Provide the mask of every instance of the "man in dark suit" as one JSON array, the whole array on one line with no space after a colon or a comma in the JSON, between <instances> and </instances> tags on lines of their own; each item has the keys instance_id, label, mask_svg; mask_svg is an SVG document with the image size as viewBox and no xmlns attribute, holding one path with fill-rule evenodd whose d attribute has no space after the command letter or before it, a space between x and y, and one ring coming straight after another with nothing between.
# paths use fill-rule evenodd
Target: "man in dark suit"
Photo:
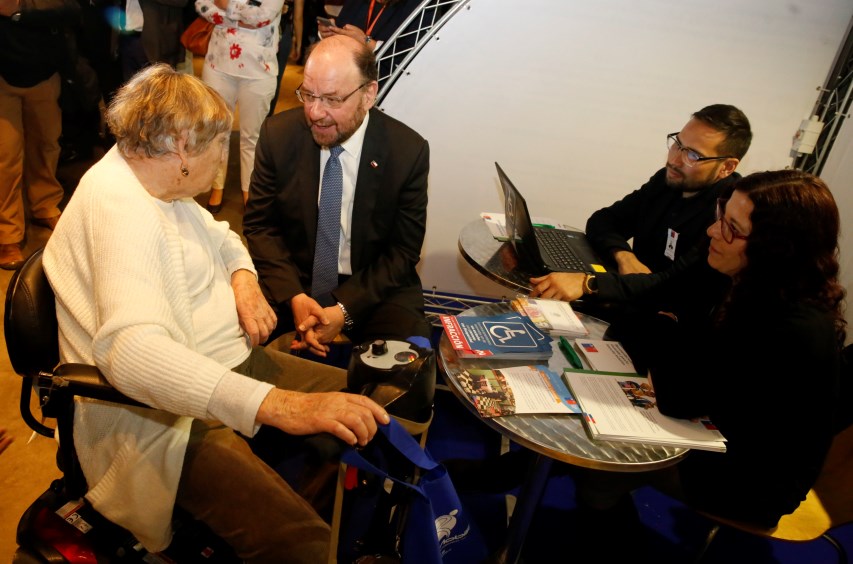
<instances>
[{"instance_id":1,"label":"man in dark suit","mask_svg":"<svg viewBox=\"0 0 853 564\"><path fill-rule=\"evenodd\" d=\"M324 356L331 340L343 331L354 342L375 338L400 338L429 335L430 329L425 317L421 282L416 270L425 233L429 160L429 144L415 131L372 107L378 90L375 56L366 45L346 36L334 36L320 41L310 54L304 69L304 82L296 91L305 108L286 111L267 119L260 132L243 229L266 296L280 317L277 334L296 329L298 334L293 346ZM337 286L328 291L317 288L313 277L321 187L329 159L339 158L343 179L337 261ZM343 149L338 157L329 149Z\"/></svg>"}]
</instances>

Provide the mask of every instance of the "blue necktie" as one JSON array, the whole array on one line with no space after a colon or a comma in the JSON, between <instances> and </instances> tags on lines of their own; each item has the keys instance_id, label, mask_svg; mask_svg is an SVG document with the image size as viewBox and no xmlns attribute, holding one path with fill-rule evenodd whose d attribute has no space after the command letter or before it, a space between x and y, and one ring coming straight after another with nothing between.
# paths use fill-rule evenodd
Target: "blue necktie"
<instances>
[{"instance_id":1,"label":"blue necktie","mask_svg":"<svg viewBox=\"0 0 853 564\"><path fill-rule=\"evenodd\" d=\"M330 147L331 155L325 165L321 188L321 193L318 213L317 232L312 277L311 294L321 305L326 306L334 304L334 299L329 293L338 286L338 261L340 230L340 220L343 178L342 169L339 159L339 154L344 150L339 146Z\"/></svg>"}]
</instances>

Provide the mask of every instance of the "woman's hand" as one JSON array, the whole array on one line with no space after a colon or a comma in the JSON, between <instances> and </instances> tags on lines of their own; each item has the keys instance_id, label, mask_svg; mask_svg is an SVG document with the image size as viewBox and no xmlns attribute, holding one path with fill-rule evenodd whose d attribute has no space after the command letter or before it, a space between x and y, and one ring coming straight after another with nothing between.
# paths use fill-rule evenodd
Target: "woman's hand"
<instances>
[{"instance_id":1,"label":"woman's hand","mask_svg":"<svg viewBox=\"0 0 853 564\"><path fill-rule=\"evenodd\" d=\"M248 270L240 269L232 274L231 283L234 294L240 326L250 338L253 346L258 345L266 341L277 324L276 315L263 295L255 275Z\"/></svg>"},{"instance_id":2,"label":"woman's hand","mask_svg":"<svg viewBox=\"0 0 853 564\"><path fill-rule=\"evenodd\" d=\"M303 393L275 388L271 390L260 406L256 419L258 423L272 425L292 435L305 435L323 432L331 433L350 445L366 445L373 437L377 430L377 423L386 424L390 421L390 417L384 409L368 397L356 394L337 392L315 393Z\"/></svg>"}]
</instances>

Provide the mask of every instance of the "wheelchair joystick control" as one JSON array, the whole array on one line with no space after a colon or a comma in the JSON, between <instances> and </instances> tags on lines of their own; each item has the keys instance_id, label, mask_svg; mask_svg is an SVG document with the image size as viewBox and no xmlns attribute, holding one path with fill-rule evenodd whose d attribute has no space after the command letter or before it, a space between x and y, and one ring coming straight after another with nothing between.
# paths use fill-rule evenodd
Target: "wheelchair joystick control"
<instances>
[{"instance_id":1,"label":"wheelchair joystick control","mask_svg":"<svg viewBox=\"0 0 853 564\"><path fill-rule=\"evenodd\" d=\"M436 374L435 352L431 349L422 347L412 342L378 338L353 347L348 370L347 387L350 392L366 395L383 407L393 416L414 421L422 421L431 416L434 395Z\"/></svg>"},{"instance_id":2,"label":"wheelchair joystick control","mask_svg":"<svg viewBox=\"0 0 853 564\"><path fill-rule=\"evenodd\" d=\"M386 341L381 339L376 339L371 345L371 352L373 355L380 356L386 354L388 351L388 346Z\"/></svg>"}]
</instances>

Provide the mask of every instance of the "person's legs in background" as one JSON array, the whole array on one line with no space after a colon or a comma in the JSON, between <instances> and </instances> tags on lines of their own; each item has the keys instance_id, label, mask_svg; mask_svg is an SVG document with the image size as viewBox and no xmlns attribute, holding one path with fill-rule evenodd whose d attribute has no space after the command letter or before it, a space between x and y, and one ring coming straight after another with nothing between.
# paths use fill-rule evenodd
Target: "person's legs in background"
<instances>
[{"instance_id":1,"label":"person's legs in background","mask_svg":"<svg viewBox=\"0 0 853 564\"><path fill-rule=\"evenodd\" d=\"M128 32L119 35L119 55L121 63L123 79L126 82L140 70L149 64L148 58L145 53L141 38L141 33L137 32Z\"/></svg>"},{"instance_id":2,"label":"person's legs in background","mask_svg":"<svg viewBox=\"0 0 853 564\"><path fill-rule=\"evenodd\" d=\"M50 78L30 88L15 88L0 79L0 268L14 270L23 260L21 246L26 230L26 219L23 196L26 189L35 223L52 229L60 212L58 206L63 196L63 190L55 176L59 155L59 137L61 133L61 114L59 108L60 79L57 73Z\"/></svg>"},{"instance_id":3,"label":"person's legs in background","mask_svg":"<svg viewBox=\"0 0 853 564\"><path fill-rule=\"evenodd\" d=\"M282 25L279 47L277 52L278 72L275 91L271 100L267 117L271 116L275 113L275 109L280 93L281 84L292 47L293 37L293 23L287 22Z\"/></svg>"},{"instance_id":4,"label":"person's legs in background","mask_svg":"<svg viewBox=\"0 0 853 564\"><path fill-rule=\"evenodd\" d=\"M65 192L55 176L60 155L61 111L58 103L61 86L59 74L54 74L51 78L32 89L32 95L26 98L23 105L23 117L25 141L23 178L33 223L50 229L54 228L60 214L59 207Z\"/></svg>"},{"instance_id":5,"label":"person's legs in background","mask_svg":"<svg viewBox=\"0 0 853 564\"><path fill-rule=\"evenodd\" d=\"M0 267L9 270L17 268L23 261L20 245L23 239L25 230L25 219L22 201L24 143L22 113L24 90L10 86L0 76Z\"/></svg>"},{"instance_id":6,"label":"person's legs in background","mask_svg":"<svg viewBox=\"0 0 853 564\"><path fill-rule=\"evenodd\" d=\"M250 179L254 165L255 149L258 139L261 126L267 116L271 102L276 91L276 76L270 76L254 80L240 79L237 94L237 102L239 109L240 135L240 168L241 186L244 206L248 199Z\"/></svg>"},{"instance_id":7,"label":"person's legs in background","mask_svg":"<svg viewBox=\"0 0 853 564\"><path fill-rule=\"evenodd\" d=\"M234 112L238 94L239 79L213 69L205 64L202 70L202 80L222 96L232 113ZM207 206L207 208L213 215L221 211L228 163L228 147L226 153L217 175L214 180ZM243 109L241 106L241 115Z\"/></svg>"}]
</instances>

